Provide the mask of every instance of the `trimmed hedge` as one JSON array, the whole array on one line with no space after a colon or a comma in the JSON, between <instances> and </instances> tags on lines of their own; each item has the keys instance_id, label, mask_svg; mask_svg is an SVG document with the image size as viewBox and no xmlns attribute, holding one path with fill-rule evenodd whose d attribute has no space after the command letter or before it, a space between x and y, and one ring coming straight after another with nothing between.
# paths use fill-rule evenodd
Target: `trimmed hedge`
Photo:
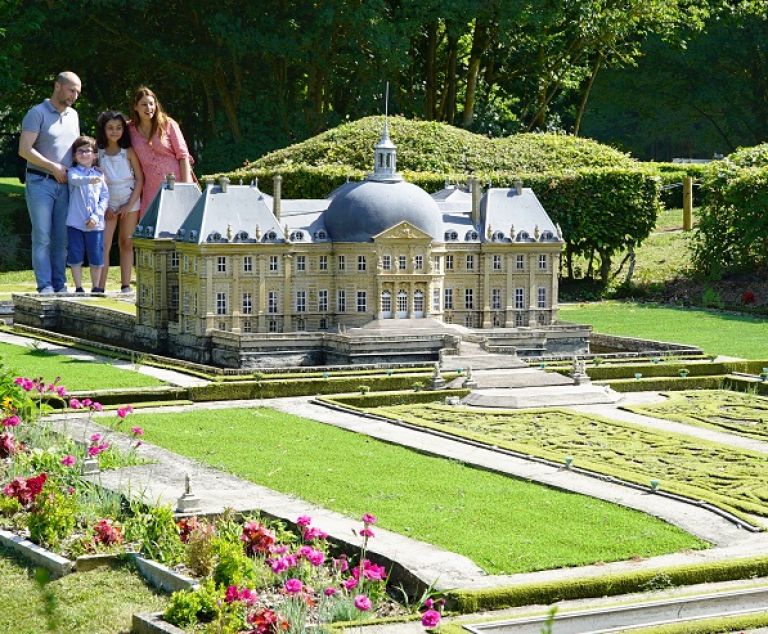
<instances>
[{"instance_id":1,"label":"trimmed hedge","mask_svg":"<svg viewBox=\"0 0 768 634\"><path fill-rule=\"evenodd\" d=\"M703 363L667 362L656 364L628 364L620 366L608 365L603 365L587 368L587 372L592 380L606 380L634 378L634 374L640 372L644 377L677 377L679 370L688 370L689 377L723 375L733 371L724 363Z\"/></svg>"},{"instance_id":2,"label":"trimmed hedge","mask_svg":"<svg viewBox=\"0 0 768 634\"><path fill-rule=\"evenodd\" d=\"M357 392L360 385L365 384L373 391L393 391L410 389L414 382L422 382L426 387L432 374L422 374L404 374L389 376L370 376L362 377L356 376L300 379L290 380L249 381L218 383L188 388L190 398L194 401L237 400L263 398L273 398L327 394L352 393Z\"/></svg>"},{"instance_id":3,"label":"trimmed hedge","mask_svg":"<svg viewBox=\"0 0 768 634\"><path fill-rule=\"evenodd\" d=\"M768 625L768 613L763 613L744 614L736 616L714 618L674 623L658 626L640 628L631 630L633 634L726 634L734 632L741 632Z\"/></svg>"},{"instance_id":4,"label":"trimmed hedge","mask_svg":"<svg viewBox=\"0 0 768 634\"><path fill-rule=\"evenodd\" d=\"M601 597L638 592L645 587L652 586L655 580L662 578L671 585L680 586L754 578L768 575L768 557L763 556L719 562L679 566L629 572L602 576L523 584L508 587L478 590L455 590L446 594L450 609L466 614L483 610L494 610L534 604L547 605L563 600Z\"/></svg>"},{"instance_id":5,"label":"trimmed hedge","mask_svg":"<svg viewBox=\"0 0 768 634\"><path fill-rule=\"evenodd\" d=\"M378 407L437 401L443 401L446 397L455 396L462 398L470 393L470 389L427 390L417 392L412 390L408 392L391 392L375 394L355 395L326 398L322 400L332 403L336 403L362 410Z\"/></svg>"},{"instance_id":6,"label":"trimmed hedge","mask_svg":"<svg viewBox=\"0 0 768 634\"><path fill-rule=\"evenodd\" d=\"M668 377L658 377L635 379L621 379L597 382L601 385L608 385L614 390L621 393L645 391L675 391L699 389L713 390L722 389L725 384L725 376L702 376L698 377L678 378Z\"/></svg>"}]
</instances>

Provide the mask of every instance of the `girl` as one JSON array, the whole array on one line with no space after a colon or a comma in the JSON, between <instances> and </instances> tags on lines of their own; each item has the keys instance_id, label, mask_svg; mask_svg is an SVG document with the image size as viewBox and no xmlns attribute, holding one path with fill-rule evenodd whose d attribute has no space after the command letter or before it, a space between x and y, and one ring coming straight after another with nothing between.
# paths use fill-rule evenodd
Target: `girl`
<instances>
[{"instance_id":1,"label":"girl","mask_svg":"<svg viewBox=\"0 0 768 634\"><path fill-rule=\"evenodd\" d=\"M68 240L67 263L71 269L76 293L83 293L82 282L82 266L86 252L89 261L93 293L103 292L100 282L104 247L103 239L104 217L109 198L108 190L102 174L94 165L97 157L96 141L92 137L80 136L73 142L72 151L74 165L67 173L69 189L69 203L67 219L67 236Z\"/></svg>"},{"instance_id":2,"label":"girl","mask_svg":"<svg viewBox=\"0 0 768 634\"><path fill-rule=\"evenodd\" d=\"M174 174L176 182L193 182L193 178L191 166L193 162L178 124L166 114L152 90L143 86L137 89L132 105L131 119L129 126L132 146L137 155L144 173L144 182L141 198L140 219L145 213L147 208L157 193L168 174Z\"/></svg>"},{"instance_id":3,"label":"girl","mask_svg":"<svg viewBox=\"0 0 768 634\"><path fill-rule=\"evenodd\" d=\"M138 221L140 205L140 196L144 180L140 163L131 146L131 139L126 120L122 113L115 111L105 111L98 116L96 137L98 148L99 165L104 174L109 191L109 206L105 215L104 246L104 263L98 287L106 288L111 247L116 226L119 222L119 243L121 278L121 293L131 293L131 277L134 260L132 237Z\"/></svg>"}]
</instances>

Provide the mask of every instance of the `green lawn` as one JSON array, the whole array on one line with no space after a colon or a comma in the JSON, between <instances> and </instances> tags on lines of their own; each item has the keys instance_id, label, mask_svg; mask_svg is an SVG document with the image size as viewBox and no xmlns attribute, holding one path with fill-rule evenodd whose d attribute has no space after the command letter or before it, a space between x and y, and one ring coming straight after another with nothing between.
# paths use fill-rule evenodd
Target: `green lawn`
<instances>
[{"instance_id":1,"label":"green lawn","mask_svg":"<svg viewBox=\"0 0 768 634\"><path fill-rule=\"evenodd\" d=\"M665 402L643 405L627 406L625 409L638 413L688 424L746 436L768 442L768 399L757 395L728 391L684 391L667 393L668 398Z\"/></svg>"},{"instance_id":2,"label":"green lawn","mask_svg":"<svg viewBox=\"0 0 768 634\"><path fill-rule=\"evenodd\" d=\"M103 569L69 575L50 583L47 588L55 595L55 621L59 625L55 631L70 634L126 634L131 631L131 615L136 612L163 610L167 601L167 597L158 595L144 583L142 579L127 566L113 570ZM3 608L0 612L0 634L38 634L47 631L43 604L41 593L25 563L7 550L0 548L0 580L3 590Z\"/></svg>"},{"instance_id":3,"label":"green lawn","mask_svg":"<svg viewBox=\"0 0 768 634\"><path fill-rule=\"evenodd\" d=\"M768 456L719 444L680 434L664 433L631 424L565 410L481 410L427 403L374 408L375 413L421 426L561 462L567 455L575 458L575 464L592 471L647 485L654 479L660 480L664 488L697 499L702 499L742 516L747 513L768 517L768 490L765 486L765 475L768 471Z\"/></svg>"},{"instance_id":4,"label":"green lawn","mask_svg":"<svg viewBox=\"0 0 768 634\"><path fill-rule=\"evenodd\" d=\"M62 382L69 391L92 390L115 388L143 387L164 385L153 377L128 370L114 368L109 364L76 359L44 350L4 343L0 343L0 364L17 374L29 377L41 376L49 382L58 376L63 378Z\"/></svg>"},{"instance_id":5,"label":"green lawn","mask_svg":"<svg viewBox=\"0 0 768 634\"><path fill-rule=\"evenodd\" d=\"M686 309L628 302L607 301L593 303L562 306L559 311L559 321L592 324L595 332L652 339L696 345L709 354L727 355L750 359L768 358L768 320L742 315L688 308Z\"/></svg>"},{"instance_id":6,"label":"green lawn","mask_svg":"<svg viewBox=\"0 0 768 634\"><path fill-rule=\"evenodd\" d=\"M425 455L322 424L266 409L234 409L199 412L136 414L131 423L145 428L146 440L279 491L290 494L356 518L369 511L379 517L381 526L469 557L489 573L512 573L642 557L704 546L700 541L654 518L595 499L567 493Z\"/></svg>"}]
</instances>

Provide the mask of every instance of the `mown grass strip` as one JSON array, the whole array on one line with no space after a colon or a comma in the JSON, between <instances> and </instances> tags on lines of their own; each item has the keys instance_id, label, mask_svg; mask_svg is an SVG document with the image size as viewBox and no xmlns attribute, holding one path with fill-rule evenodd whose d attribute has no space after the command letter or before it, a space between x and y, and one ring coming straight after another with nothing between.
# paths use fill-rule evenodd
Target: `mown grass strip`
<instances>
[{"instance_id":1,"label":"mown grass strip","mask_svg":"<svg viewBox=\"0 0 768 634\"><path fill-rule=\"evenodd\" d=\"M168 597L159 595L147 586L129 565L114 569L103 569L69 575L49 583L46 587L56 599L53 618L59 632L71 634L109 634L131 631L131 617L134 612L163 610ZM36 583L26 562L6 549L0 548L0 577L3 589L3 608L0 612L0 634L37 634L48 631L41 592Z\"/></svg>"},{"instance_id":2,"label":"mown grass strip","mask_svg":"<svg viewBox=\"0 0 768 634\"><path fill-rule=\"evenodd\" d=\"M705 544L678 529L649 516L588 497L566 493L426 455L326 425L266 409L234 409L200 412L137 414L132 420L145 429L145 440L272 488L354 517L370 511L379 517L383 527L469 557L489 573L512 573L655 555L687 548L701 548Z\"/></svg>"},{"instance_id":3,"label":"mown grass strip","mask_svg":"<svg viewBox=\"0 0 768 634\"><path fill-rule=\"evenodd\" d=\"M682 308L627 302L602 302L563 306L559 309L558 318L562 321L591 324L596 332L610 334L688 344L698 346L708 354L727 355L751 359L768 358L768 320L739 314L718 312L701 309Z\"/></svg>"},{"instance_id":4,"label":"mown grass strip","mask_svg":"<svg viewBox=\"0 0 768 634\"><path fill-rule=\"evenodd\" d=\"M64 383L69 391L86 390L90 391L111 388L160 386L165 384L153 377L136 372L113 367L107 363L78 359L39 348L14 345L0 342L0 365L9 371L23 376L34 377L42 376L46 381L52 381L56 377L64 377Z\"/></svg>"},{"instance_id":5,"label":"mown grass strip","mask_svg":"<svg viewBox=\"0 0 768 634\"><path fill-rule=\"evenodd\" d=\"M373 408L372 412L394 419L527 454L561 462L568 456L572 456L577 467L647 486L653 479L661 481L663 489L695 499L704 500L740 517L749 524L755 523L747 514L768 515L768 490L765 485L765 474L768 467L768 455L730 447L680 434L662 433L619 421L557 409L515 411L457 407L429 403Z\"/></svg>"}]
</instances>

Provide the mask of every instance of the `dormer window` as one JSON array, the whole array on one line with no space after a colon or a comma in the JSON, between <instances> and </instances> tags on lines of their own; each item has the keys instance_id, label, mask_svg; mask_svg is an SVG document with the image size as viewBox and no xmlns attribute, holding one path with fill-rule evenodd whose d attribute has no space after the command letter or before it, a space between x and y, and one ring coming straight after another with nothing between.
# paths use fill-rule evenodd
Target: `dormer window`
<instances>
[{"instance_id":1,"label":"dormer window","mask_svg":"<svg viewBox=\"0 0 768 634\"><path fill-rule=\"evenodd\" d=\"M190 230L189 235L189 241L193 241L192 242L196 241L198 236L198 232L195 230Z\"/></svg>"},{"instance_id":2,"label":"dormer window","mask_svg":"<svg viewBox=\"0 0 768 634\"><path fill-rule=\"evenodd\" d=\"M478 238L478 232L474 230L471 230L466 233L465 239L466 241L470 241L477 240Z\"/></svg>"},{"instance_id":3,"label":"dormer window","mask_svg":"<svg viewBox=\"0 0 768 634\"><path fill-rule=\"evenodd\" d=\"M295 231L290 234L290 240L293 241L300 241L304 239L304 235L303 231L298 230L300 231Z\"/></svg>"},{"instance_id":4,"label":"dormer window","mask_svg":"<svg viewBox=\"0 0 768 634\"><path fill-rule=\"evenodd\" d=\"M264 237L264 241L274 241L277 239L277 235L275 231L269 231L265 233Z\"/></svg>"},{"instance_id":5,"label":"dormer window","mask_svg":"<svg viewBox=\"0 0 768 634\"><path fill-rule=\"evenodd\" d=\"M315 239L319 240L323 240L327 239L327 234L325 230L319 230L314 233L314 235Z\"/></svg>"},{"instance_id":6,"label":"dormer window","mask_svg":"<svg viewBox=\"0 0 768 634\"><path fill-rule=\"evenodd\" d=\"M185 237L186 233L186 229L182 228L180 228L177 232L177 238L182 239Z\"/></svg>"},{"instance_id":7,"label":"dormer window","mask_svg":"<svg viewBox=\"0 0 768 634\"><path fill-rule=\"evenodd\" d=\"M499 242L504 240L505 236L503 232L501 231L497 231L495 232L494 232L492 237L493 241Z\"/></svg>"},{"instance_id":8,"label":"dormer window","mask_svg":"<svg viewBox=\"0 0 768 634\"><path fill-rule=\"evenodd\" d=\"M458 233L455 231L446 231L445 234L445 240L448 241L454 241L458 240Z\"/></svg>"},{"instance_id":9,"label":"dormer window","mask_svg":"<svg viewBox=\"0 0 768 634\"><path fill-rule=\"evenodd\" d=\"M517 235L517 241L528 241L530 238L528 232L524 231L520 231Z\"/></svg>"},{"instance_id":10,"label":"dormer window","mask_svg":"<svg viewBox=\"0 0 768 634\"><path fill-rule=\"evenodd\" d=\"M239 242L247 241L249 237L248 233L245 231L241 231L237 233L235 237L236 241L241 241Z\"/></svg>"},{"instance_id":11,"label":"dormer window","mask_svg":"<svg viewBox=\"0 0 768 634\"><path fill-rule=\"evenodd\" d=\"M220 233L216 232L212 232L207 238L207 242L220 242L222 237Z\"/></svg>"},{"instance_id":12,"label":"dormer window","mask_svg":"<svg viewBox=\"0 0 768 634\"><path fill-rule=\"evenodd\" d=\"M542 232L541 236L540 237L540 241L551 241L555 239L553 232L547 230L547 231Z\"/></svg>"}]
</instances>

